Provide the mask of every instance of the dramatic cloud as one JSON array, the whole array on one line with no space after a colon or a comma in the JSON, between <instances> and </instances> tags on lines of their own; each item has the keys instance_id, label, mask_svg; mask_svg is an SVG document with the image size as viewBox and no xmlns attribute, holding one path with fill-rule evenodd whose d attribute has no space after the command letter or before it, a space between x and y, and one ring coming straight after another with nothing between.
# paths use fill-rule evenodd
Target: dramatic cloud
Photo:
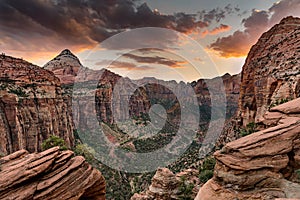
<instances>
[{"instance_id":1,"label":"dramatic cloud","mask_svg":"<svg viewBox=\"0 0 300 200\"><path fill-rule=\"evenodd\" d=\"M231 35L226 37L218 38L214 43L210 45L210 49L211 48L219 53L222 57L241 57L247 55L252 45L254 45L263 32L267 31L271 27L277 23L283 18L290 15L299 16L300 12L300 0L282 0L282 1L275 3L268 11L254 10L249 18L242 20L245 30L241 31L239 30L235 32Z\"/></svg>"},{"instance_id":2,"label":"dramatic cloud","mask_svg":"<svg viewBox=\"0 0 300 200\"><path fill-rule=\"evenodd\" d=\"M98 62L94 65L103 66L105 66L110 65L106 68L111 69L124 69L129 71L132 70L148 70L153 69L153 67L147 66L137 66L136 64L122 61L114 61L112 62L108 60L103 60L105 61Z\"/></svg>"},{"instance_id":3,"label":"dramatic cloud","mask_svg":"<svg viewBox=\"0 0 300 200\"><path fill-rule=\"evenodd\" d=\"M215 35L225 32L229 31L231 28L231 27L227 25L221 24L221 25L211 30L206 30L201 33L201 36L204 37L208 35Z\"/></svg>"},{"instance_id":4,"label":"dramatic cloud","mask_svg":"<svg viewBox=\"0 0 300 200\"><path fill-rule=\"evenodd\" d=\"M208 26L214 21L219 22L227 14L240 11L228 4L225 8L217 8L210 11L202 11L198 14L176 13L172 15L168 15L160 13L156 10L151 10L146 3L141 4L135 0L114 0L110 1L106 0L28 0L24 1L16 0L0 0L0 48L6 51L12 51L16 49L23 51L40 52L57 51L57 48L63 46L76 51L86 48L90 48L95 46L104 40L113 35L129 29L143 27L160 27L172 29L184 33L190 33ZM171 42L177 41L173 39Z\"/></svg>"},{"instance_id":5,"label":"dramatic cloud","mask_svg":"<svg viewBox=\"0 0 300 200\"><path fill-rule=\"evenodd\" d=\"M245 27L245 31L237 31L233 33L233 35L221 38L218 38L217 41L209 46L213 49L219 52L221 56L226 57L238 57L247 55L248 52L252 44L254 44L257 40L261 33L265 31L267 29L268 25L268 13L265 11L260 11L254 10L253 9L252 14L249 18L243 20L243 23Z\"/></svg>"},{"instance_id":6,"label":"dramatic cloud","mask_svg":"<svg viewBox=\"0 0 300 200\"><path fill-rule=\"evenodd\" d=\"M142 56L131 54L126 54L122 55L126 58L129 58L139 63L150 64L156 64L165 65L169 67L175 68L179 68L183 66L182 65L187 63L186 61L182 61L172 60L164 57L156 56Z\"/></svg>"}]
</instances>

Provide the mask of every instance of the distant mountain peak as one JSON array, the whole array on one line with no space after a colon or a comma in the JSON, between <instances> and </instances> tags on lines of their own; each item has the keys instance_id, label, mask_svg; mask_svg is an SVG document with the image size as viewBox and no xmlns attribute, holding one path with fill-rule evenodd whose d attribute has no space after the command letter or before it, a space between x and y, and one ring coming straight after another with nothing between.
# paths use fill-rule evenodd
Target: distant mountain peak
<instances>
[{"instance_id":1,"label":"distant mountain peak","mask_svg":"<svg viewBox=\"0 0 300 200\"><path fill-rule=\"evenodd\" d=\"M70 65L74 67L81 67L82 65L80 61L77 56L76 56L68 49L64 49L64 50L49 62L43 67L47 69L52 68L57 68L66 67Z\"/></svg>"},{"instance_id":2,"label":"distant mountain peak","mask_svg":"<svg viewBox=\"0 0 300 200\"><path fill-rule=\"evenodd\" d=\"M68 49L64 49L62 52L46 64L45 63L44 68L53 72L61 81L61 83L68 84L73 83L76 76L80 68L84 68L83 67L80 61L77 56L76 56Z\"/></svg>"},{"instance_id":3,"label":"distant mountain peak","mask_svg":"<svg viewBox=\"0 0 300 200\"><path fill-rule=\"evenodd\" d=\"M58 55L62 56L65 55L70 55L75 56L69 49L65 49Z\"/></svg>"},{"instance_id":4,"label":"distant mountain peak","mask_svg":"<svg viewBox=\"0 0 300 200\"><path fill-rule=\"evenodd\" d=\"M70 58L71 60L73 59L77 61L75 62L78 62L81 66L81 64L77 56L74 56L76 55L72 53L71 50L67 49L64 49L60 54L56 56L53 60L60 60L62 58Z\"/></svg>"}]
</instances>

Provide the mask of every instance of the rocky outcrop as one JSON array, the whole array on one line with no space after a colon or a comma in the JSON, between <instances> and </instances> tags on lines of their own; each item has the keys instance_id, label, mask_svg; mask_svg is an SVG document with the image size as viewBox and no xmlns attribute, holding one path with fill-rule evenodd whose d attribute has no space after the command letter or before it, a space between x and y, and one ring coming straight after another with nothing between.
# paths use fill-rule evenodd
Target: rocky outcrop
<instances>
[{"instance_id":1,"label":"rocky outcrop","mask_svg":"<svg viewBox=\"0 0 300 200\"><path fill-rule=\"evenodd\" d=\"M17 200L34 199L38 200L47 199L59 199L64 200L68 199L77 200L105 200L105 181L100 172L89 165L83 157L74 157L72 151L60 151L58 147L56 147L43 152L30 154L25 150L21 150L0 159L0 169L0 199L5 200L13 199Z\"/></svg>"},{"instance_id":2,"label":"rocky outcrop","mask_svg":"<svg viewBox=\"0 0 300 200\"><path fill-rule=\"evenodd\" d=\"M166 168L159 168L156 173L152 179L152 183L147 191L140 194L134 194L131 200L164 200L177 199L188 198L193 199L196 195L199 188L199 180L197 174L199 173L195 170L189 169L177 174L176 175ZM190 190L187 195L185 190L189 187L193 187L187 190Z\"/></svg>"},{"instance_id":3,"label":"rocky outcrop","mask_svg":"<svg viewBox=\"0 0 300 200\"><path fill-rule=\"evenodd\" d=\"M67 100L62 95L59 79L51 72L34 65L23 60L1 55L0 58L0 130L0 152L4 154L8 154L24 148L30 152L41 151L41 143L51 135L56 135L64 139L68 147L72 147L74 143L72 114L70 109L67 105Z\"/></svg>"},{"instance_id":4,"label":"rocky outcrop","mask_svg":"<svg viewBox=\"0 0 300 200\"><path fill-rule=\"evenodd\" d=\"M300 102L300 98L272 108L262 116L261 122L267 129L252 134L227 144L219 151L214 154L217 161L214 174L214 178L205 184L200 190L197 199L201 200L212 199L259 199L263 200L267 199L284 198L300 198L300 182L299 175L296 171L300 168L300 111L299 106Z\"/></svg>"},{"instance_id":5,"label":"rocky outcrop","mask_svg":"<svg viewBox=\"0 0 300 200\"><path fill-rule=\"evenodd\" d=\"M275 105L282 102L300 97L300 75L299 71L300 47L300 18L287 17L268 31L269 32L264 33L255 45L251 49L243 67L241 89L239 103L239 117L240 123L244 126L251 122L259 122L261 118L271 105Z\"/></svg>"}]
</instances>

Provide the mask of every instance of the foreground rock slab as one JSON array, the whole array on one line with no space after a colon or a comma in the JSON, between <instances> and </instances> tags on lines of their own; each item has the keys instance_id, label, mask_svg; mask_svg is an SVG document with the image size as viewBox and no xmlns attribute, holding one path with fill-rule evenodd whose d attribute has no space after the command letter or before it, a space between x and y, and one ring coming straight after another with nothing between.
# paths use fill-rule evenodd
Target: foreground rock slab
<instances>
[{"instance_id":1,"label":"foreground rock slab","mask_svg":"<svg viewBox=\"0 0 300 200\"><path fill-rule=\"evenodd\" d=\"M27 199L38 200L58 199L67 200L105 200L105 181L100 172L88 164L83 157L79 156L74 157L72 151L60 151L58 147L56 147L43 152L30 154L25 150L21 150L0 159L0 200L6 200L10 199L19 200L29 200Z\"/></svg>"},{"instance_id":2,"label":"foreground rock slab","mask_svg":"<svg viewBox=\"0 0 300 200\"><path fill-rule=\"evenodd\" d=\"M214 154L217 161L214 173L214 177L201 188L196 199L200 200L217 199L223 200L230 199L264 200L280 198L300 199L300 178L297 172L300 168L300 109L299 111L300 98L273 108L262 117L260 124L270 128L257 132L227 144L219 151Z\"/></svg>"}]
</instances>

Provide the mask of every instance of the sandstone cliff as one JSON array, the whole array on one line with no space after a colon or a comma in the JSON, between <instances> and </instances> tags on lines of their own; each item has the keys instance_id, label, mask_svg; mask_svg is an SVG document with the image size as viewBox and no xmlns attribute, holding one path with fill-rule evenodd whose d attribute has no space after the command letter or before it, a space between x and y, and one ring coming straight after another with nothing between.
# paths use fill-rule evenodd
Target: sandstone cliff
<instances>
[{"instance_id":1,"label":"sandstone cliff","mask_svg":"<svg viewBox=\"0 0 300 200\"><path fill-rule=\"evenodd\" d=\"M241 88L239 102L239 118L244 126L251 122L259 122L264 113L269 109L270 105L275 105L281 102L300 97L300 75L299 71L300 47L300 18L287 17L268 31L269 32L264 33L255 45L251 49L243 67Z\"/></svg>"},{"instance_id":2,"label":"sandstone cliff","mask_svg":"<svg viewBox=\"0 0 300 200\"><path fill-rule=\"evenodd\" d=\"M262 200L280 198L300 198L300 178L299 174L300 164L300 111L299 106L300 102L300 98L273 108L268 112L263 115L261 122L268 128L227 144L219 151L214 154L217 161L214 174L214 178L205 184L200 190L197 199L201 200L218 199L247 199L251 200L258 199Z\"/></svg>"},{"instance_id":3,"label":"sandstone cliff","mask_svg":"<svg viewBox=\"0 0 300 200\"><path fill-rule=\"evenodd\" d=\"M51 135L56 135L64 139L68 147L72 147L74 143L73 128L73 124L71 111L67 104L68 99L62 97L59 79L51 72L34 65L23 60L1 55L0 58L0 141L0 152L4 154L8 154L21 149L26 149L30 152L40 151L42 141L46 139Z\"/></svg>"},{"instance_id":4,"label":"sandstone cliff","mask_svg":"<svg viewBox=\"0 0 300 200\"><path fill-rule=\"evenodd\" d=\"M299 71L300 47L300 18L288 17L283 19L280 23L276 25L267 32L263 34L256 44L251 49L242 70L242 77L240 89L240 96L238 102L238 111L236 117L227 123L216 145L221 146L240 137L240 129L241 129L252 123L258 124L257 129L263 130L264 126L259 125L263 115L272 107L299 97L300 93L300 75Z\"/></svg>"},{"instance_id":5,"label":"sandstone cliff","mask_svg":"<svg viewBox=\"0 0 300 200\"><path fill-rule=\"evenodd\" d=\"M34 199L38 200L47 199L59 199L64 200L68 199L73 200L105 200L105 182L103 177L100 172L89 165L83 157L74 157L72 151L65 151L61 152L58 147L56 147L43 152L30 154L25 150L21 150L0 159L0 199L5 200L13 199L18 200Z\"/></svg>"}]
</instances>

